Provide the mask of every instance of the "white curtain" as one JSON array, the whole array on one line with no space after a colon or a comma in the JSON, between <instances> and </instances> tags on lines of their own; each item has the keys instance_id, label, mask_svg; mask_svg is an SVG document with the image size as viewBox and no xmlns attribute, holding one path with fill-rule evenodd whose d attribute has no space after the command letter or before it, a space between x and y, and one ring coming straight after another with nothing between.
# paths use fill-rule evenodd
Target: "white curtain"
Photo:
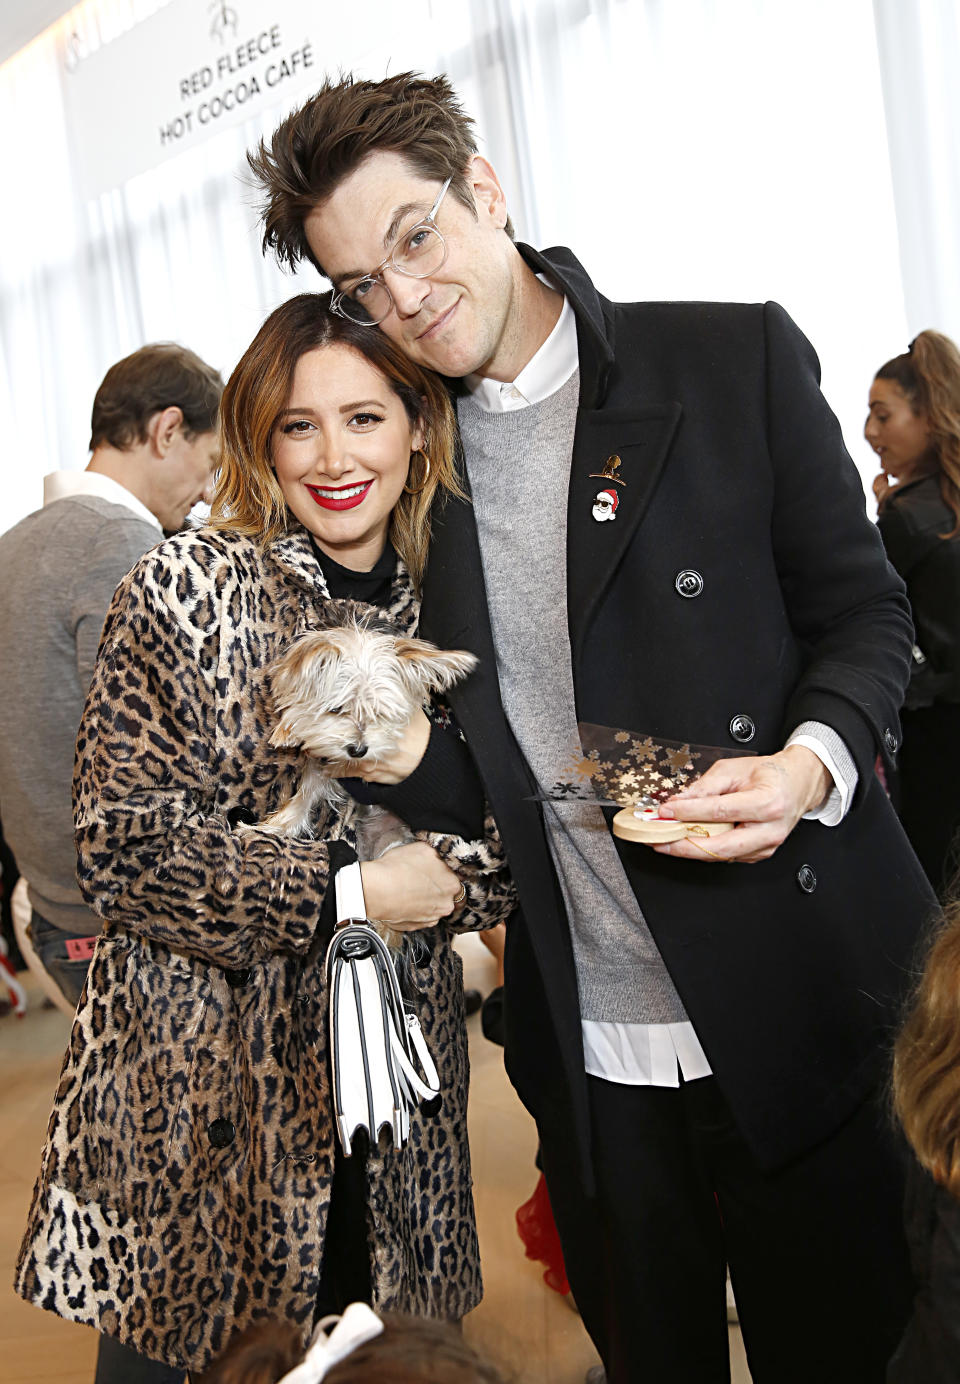
<instances>
[{"instance_id":1,"label":"white curtain","mask_svg":"<svg viewBox=\"0 0 960 1384\"><path fill-rule=\"evenodd\" d=\"M610 296L780 300L812 338L824 365L824 387L866 478L875 467L860 433L868 384L877 365L903 346L907 334L877 32L871 0L809 0L802 6L757 0L423 0L402 40L354 67L373 78L405 67L448 72L477 121L483 149L502 175L519 237L538 245L569 243ZM83 202L73 182L56 40L48 33L0 69L6 214L0 220L0 425L5 443L3 529L39 503L44 472L85 466L89 411L96 386L110 363L148 340L180 339L227 373L270 308L294 291L324 286L309 267L293 279L262 258L252 193L243 181L244 151L277 123L281 107L215 137L95 201ZM90 48L160 8L164 0L88 0L62 22ZM323 55L327 72L354 63L347 52ZM956 51L943 69L957 71ZM952 245L936 252L955 261ZM943 102L957 100L944 84Z\"/></svg>"},{"instance_id":2,"label":"white curtain","mask_svg":"<svg viewBox=\"0 0 960 1384\"><path fill-rule=\"evenodd\" d=\"M808 0L800 7L773 0L557 0L556 4L475 0L469 7L473 31L447 50L446 64L501 162L512 163L521 189L517 231L542 244L571 244L609 297L779 300L812 339L822 360L824 389L843 426L848 445L867 482L877 468L861 434L872 372L904 341L905 323L873 13L869 0Z\"/></svg>"},{"instance_id":3,"label":"white curtain","mask_svg":"<svg viewBox=\"0 0 960 1384\"><path fill-rule=\"evenodd\" d=\"M893 171L901 266L909 335L934 327L960 341L960 82L957 63L960 58L960 3L956 0L874 0L891 163Z\"/></svg>"}]
</instances>

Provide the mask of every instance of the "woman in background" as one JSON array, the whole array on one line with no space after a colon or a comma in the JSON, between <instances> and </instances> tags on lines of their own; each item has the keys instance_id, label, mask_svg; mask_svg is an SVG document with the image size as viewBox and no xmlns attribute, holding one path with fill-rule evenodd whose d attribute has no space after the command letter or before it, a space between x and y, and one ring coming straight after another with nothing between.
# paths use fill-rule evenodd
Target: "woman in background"
<instances>
[{"instance_id":1,"label":"woman in background","mask_svg":"<svg viewBox=\"0 0 960 1384\"><path fill-rule=\"evenodd\" d=\"M960 352L949 338L931 330L917 335L907 352L883 364L872 384L864 436L879 456L882 470L872 485L879 504L878 526L891 562L906 582L916 630L913 669L902 718L903 741L894 796L904 827L933 885L942 899L958 865L954 840L960 821Z\"/></svg>"}]
</instances>

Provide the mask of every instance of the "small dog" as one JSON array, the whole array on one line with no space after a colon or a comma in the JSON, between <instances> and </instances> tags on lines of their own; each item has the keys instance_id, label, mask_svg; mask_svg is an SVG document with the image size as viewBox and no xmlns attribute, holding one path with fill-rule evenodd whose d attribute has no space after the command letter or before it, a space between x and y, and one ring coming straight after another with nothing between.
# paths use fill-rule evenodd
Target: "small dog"
<instances>
[{"instance_id":1,"label":"small dog","mask_svg":"<svg viewBox=\"0 0 960 1384\"><path fill-rule=\"evenodd\" d=\"M398 837L393 813L355 803L336 781L393 754L413 714L433 692L443 692L469 674L478 662L468 651L441 651L427 641L400 636L376 611L358 610L354 602L333 602L327 616L338 622L299 636L270 671L272 698L280 719L269 740L276 748L299 747L305 759L301 783L289 801L260 825L271 831L295 837L311 836L316 808L321 802L357 814L361 859L374 859L392 844L413 839L408 830Z\"/></svg>"}]
</instances>

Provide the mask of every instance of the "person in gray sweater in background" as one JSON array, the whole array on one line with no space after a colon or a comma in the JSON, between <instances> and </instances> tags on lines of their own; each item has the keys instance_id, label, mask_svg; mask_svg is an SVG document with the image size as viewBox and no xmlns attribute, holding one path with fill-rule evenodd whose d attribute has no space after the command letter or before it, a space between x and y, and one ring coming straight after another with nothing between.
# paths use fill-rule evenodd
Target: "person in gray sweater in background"
<instances>
[{"instance_id":1,"label":"person in gray sweater in background","mask_svg":"<svg viewBox=\"0 0 960 1384\"><path fill-rule=\"evenodd\" d=\"M217 460L216 419L223 382L219 374L193 352L173 342L147 345L110 367L94 398L89 463L84 471L58 471L44 477L44 505L0 537L0 702L5 710L0 725L0 804L5 834L27 887L31 909L28 944L71 1006L78 1002L100 924L84 902L77 885L71 795L75 739L96 658L103 621L117 584L138 559L169 531L181 528L192 506L208 494Z\"/></svg>"}]
</instances>

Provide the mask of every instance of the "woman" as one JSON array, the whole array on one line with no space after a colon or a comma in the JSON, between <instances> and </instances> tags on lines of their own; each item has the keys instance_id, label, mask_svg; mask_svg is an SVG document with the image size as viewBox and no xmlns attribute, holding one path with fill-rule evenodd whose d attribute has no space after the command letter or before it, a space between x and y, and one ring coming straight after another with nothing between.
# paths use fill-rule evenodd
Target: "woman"
<instances>
[{"instance_id":1,"label":"woman","mask_svg":"<svg viewBox=\"0 0 960 1384\"><path fill-rule=\"evenodd\" d=\"M917 336L907 352L886 363L878 372L871 388L864 436L880 457L882 469L873 486L879 505L878 525L890 560L906 582L916 630L913 670L903 713L903 742L895 791L903 824L932 883L943 897L958 864L954 839L960 823L960 354L953 342L938 332L924 331Z\"/></svg>"},{"instance_id":2,"label":"woman","mask_svg":"<svg viewBox=\"0 0 960 1384\"><path fill-rule=\"evenodd\" d=\"M481 1294L466 1137L466 1057L460 964L450 947L448 917L466 885L457 928L486 926L506 917L512 898L496 840L458 781L441 828L463 821L472 829L411 843L361 867L368 913L400 927L424 927L412 998L442 1079L440 1113L415 1115L405 1148L373 1147L367 1159L335 1157L328 1062L324 954L334 925L332 876L354 857L348 818L319 821L313 840L286 840L256 828L297 786L297 754L272 748L267 669L296 635L320 623L330 594L369 600L403 633L415 629L432 502L454 487L451 409L443 387L401 356L383 336L333 315L327 296L300 295L270 315L228 383L221 406L223 462L211 527L163 542L120 585L105 626L99 662L79 735L75 792L80 887L105 922L63 1068L16 1278L20 1295L118 1338L146 1356L198 1372L239 1329L264 1316L286 1316L308 1337L315 1317L362 1297L379 1307L457 1320ZM399 780L438 756L469 784L472 771L455 731L421 717L385 778ZM433 780L410 776L411 826Z\"/></svg>"}]
</instances>

